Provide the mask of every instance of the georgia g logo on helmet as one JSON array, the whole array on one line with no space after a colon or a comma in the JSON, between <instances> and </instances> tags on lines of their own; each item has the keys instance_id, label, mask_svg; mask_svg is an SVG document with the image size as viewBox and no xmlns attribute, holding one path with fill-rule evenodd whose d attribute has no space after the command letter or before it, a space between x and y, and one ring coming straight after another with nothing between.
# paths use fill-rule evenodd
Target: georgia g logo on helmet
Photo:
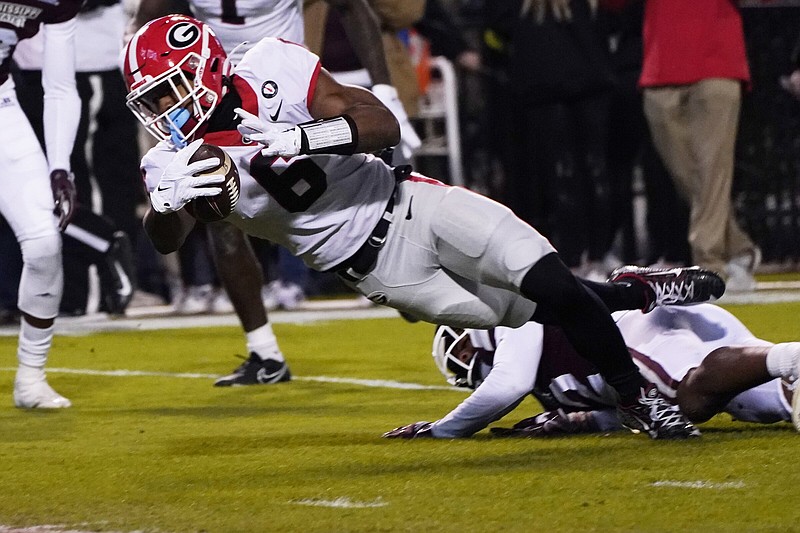
<instances>
[{"instance_id":1,"label":"georgia g logo on helmet","mask_svg":"<svg viewBox=\"0 0 800 533\"><path fill-rule=\"evenodd\" d=\"M200 28L190 22L180 22L171 27L167 34L167 43L171 48L179 50L191 47L195 43L199 40L201 32Z\"/></svg>"}]
</instances>

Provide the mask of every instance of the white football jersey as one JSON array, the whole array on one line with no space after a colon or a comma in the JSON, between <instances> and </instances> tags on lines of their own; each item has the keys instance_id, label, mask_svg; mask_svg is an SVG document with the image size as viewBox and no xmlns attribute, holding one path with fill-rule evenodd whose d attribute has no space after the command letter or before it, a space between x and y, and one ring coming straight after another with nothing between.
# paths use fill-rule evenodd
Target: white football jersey
<instances>
[{"instance_id":1,"label":"white football jersey","mask_svg":"<svg viewBox=\"0 0 800 533\"><path fill-rule=\"evenodd\" d=\"M644 377L657 385L666 395L675 397L668 382L679 383L689 370L698 366L708 354L718 348L726 346L772 346L769 342L757 338L732 314L720 307L707 304L685 307L658 307L645 315L638 311L622 311L613 314L627 346L634 351L633 355Z\"/></svg>"},{"instance_id":2,"label":"white football jersey","mask_svg":"<svg viewBox=\"0 0 800 533\"><path fill-rule=\"evenodd\" d=\"M591 365L577 355L562 333L554 334L553 328L530 322L519 328L497 327L487 331L470 329L470 339L474 347L491 355L482 359L481 375L485 378L478 388L456 408L433 425L434 435L440 439L469 436L509 412L528 393L535 390L540 399L545 396L557 406L572 410L608 409L616 406L616 394ZM715 305L701 304L687 307L658 307L647 315L637 311L618 312L613 315L635 362L646 380L656 384L665 395L674 398L676 387L690 369L699 366L709 353L722 346L772 346L770 342L757 338L732 314ZM781 379L774 379L736 396L724 409L737 420L767 423L790 420L791 410L784 396Z\"/></svg>"},{"instance_id":3,"label":"white football jersey","mask_svg":"<svg viewBox=\"0 0 800 533\"><path fill-rule=\"evenodd\" d=\"M264 37L276 37L299 43L304 43L304 29L302 11L302 0L190 0L191 8L195 17L211 26L230 58L233 64L237 64L243 55L248 50ZM235 47L245 41L249 43L232 54Z\"/></svg>"},{"instance_id":4,"label":"white football jersey","mask_svg":"<svg viewBox=\"0 0 800 533\"><path fill-rule=\"evenodd\" d=\"M236 163L240 175L241 193L234 213L226 219L249 234L282 245L315 270L328 270L353 255L366 240L382 215L395 187L394 171L381 160L369 154L297 156L289 159L261 156L263 146L256 143L245 144L234 124L233 106L226 106L224 100L211 119L218 119L219 113L230 113L230 118L221 117L231 124L230 129L206 133L204 141L224 148ZM319 58L300 45L267 37L248 52L235 70L234 87L241 99L241 107L263 120L291 127L312 120L308 107L314 96L315 85L320 67ZM174 149L162 142L147 153L141 163L148 191L155 189L166 166L174 156Z\"/></svg>"}]
</instances>

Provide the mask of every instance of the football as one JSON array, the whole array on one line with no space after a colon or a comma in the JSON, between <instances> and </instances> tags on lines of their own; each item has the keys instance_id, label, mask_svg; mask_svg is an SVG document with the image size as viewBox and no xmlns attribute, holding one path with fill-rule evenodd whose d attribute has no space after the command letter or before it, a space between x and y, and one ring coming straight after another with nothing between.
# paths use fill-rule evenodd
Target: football
<instances>
[{"instance_id":1,"label":"football","mask_svg":"<svg viewBox=\"0 0 800 533\"><path fill-rule=\"evenodd\" d=\"M222 187L222 192L214 196L199 197L188 203L185 207L188 213L200 222L214 222L222 220L229 216L235 208L240 194L240 180L238 170L231 157L223 150L216 146L208 144L202 144L190 158L189 163L212 158L219 158L221 165L203 172L197 175L222 174L225 179L223 183L212 185L214 187Z\"/></svg>"}]
</instances>

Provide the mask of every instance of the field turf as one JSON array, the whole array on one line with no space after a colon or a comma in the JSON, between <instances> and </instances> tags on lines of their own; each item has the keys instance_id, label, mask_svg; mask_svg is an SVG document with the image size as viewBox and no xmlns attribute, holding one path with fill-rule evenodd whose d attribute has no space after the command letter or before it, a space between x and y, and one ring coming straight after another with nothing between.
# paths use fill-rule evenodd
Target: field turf
<instances>
[{"instance_id":1,"label":"field turf","mask_svg":"<svg viewBox=\"0 0 800 533\"><path fill-rule=\"evenodd\" d=\"M227 373L240 362L233 355L244 348L240 330L230 327L58 336L50 363L50 383L73 401L73 408L58 412L26 412L11 407L16 338L0 337L0 531L27 526L29 531L68 531L221 532L538 531L791 531L800 529L800 511L790 496L800 482L796 463L800 438L789 423L764 426L736 423L724 414L703 425L704 438L689 442L661 442L628 433L539 440L494 439L485 431L468 440L391 441L380 438L381 433L398 425L441 417L465 397L465 392L448 388L429 357L432 326L392 318L274 325L297 380L282 385L223 389L211 387L212 376ZM727 306L758 335L777 342L800 339L800 303ZM530 398L497 426L509 425L539 411ZM393 382L418 384L437 388L401 388Z\"/></svg>"}]
</instances>

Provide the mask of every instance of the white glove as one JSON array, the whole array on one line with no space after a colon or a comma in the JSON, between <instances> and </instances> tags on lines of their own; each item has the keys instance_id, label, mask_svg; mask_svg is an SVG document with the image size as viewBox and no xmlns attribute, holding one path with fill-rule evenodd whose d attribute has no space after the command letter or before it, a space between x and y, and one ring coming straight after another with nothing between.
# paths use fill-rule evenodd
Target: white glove
<instances>
[{"instance_id":1,"label":"white glove","mask_svg":"<svg viewBox=\"0 0 800 533\"><path fill-rule=\"evenodd\" d=\"M202 139L198 139L177 152L171 162L167 165L161 178L156 187L150 194L150 199L154 210L160 213L171 213L182 209L187 203L196 198L206 196L214 196L222 192L221 187L210 187L210 185L223 183L225 178L220 174L212 175L196 176L198 173L215 168L222 163L218 158L211 158L189 164L188 161L202 143Z\"/></svg>"},{"instance_id":2,"label":"white glove","mask_svg":"<svg viewBox=\"0 0 800 533\"><path fill-rule=\"evenodd\" d=\"M401 101L399 100L396 88L390 85L382 84L376 84L371 89L377 98L393 113L399 124L401 132L401 140L398 146L404 159L407 161L411 158L416 150L421 146L422 142L411 124Z\"/></svg>"},{"instance_id":3,"label":"white glove","mask_svg":"<svg viewBox=\"0 0 800 533\"><path fill-rule=\"evenodd\" d=\"M281 156L292 157L298 155L301 149L301 130L297 127L286 129L284 126L261 120L256 116L240 108L233 110L242 120L237 129L240 134L265 146L260 152L264 157Z\"/></svg>"}]
</instances>

